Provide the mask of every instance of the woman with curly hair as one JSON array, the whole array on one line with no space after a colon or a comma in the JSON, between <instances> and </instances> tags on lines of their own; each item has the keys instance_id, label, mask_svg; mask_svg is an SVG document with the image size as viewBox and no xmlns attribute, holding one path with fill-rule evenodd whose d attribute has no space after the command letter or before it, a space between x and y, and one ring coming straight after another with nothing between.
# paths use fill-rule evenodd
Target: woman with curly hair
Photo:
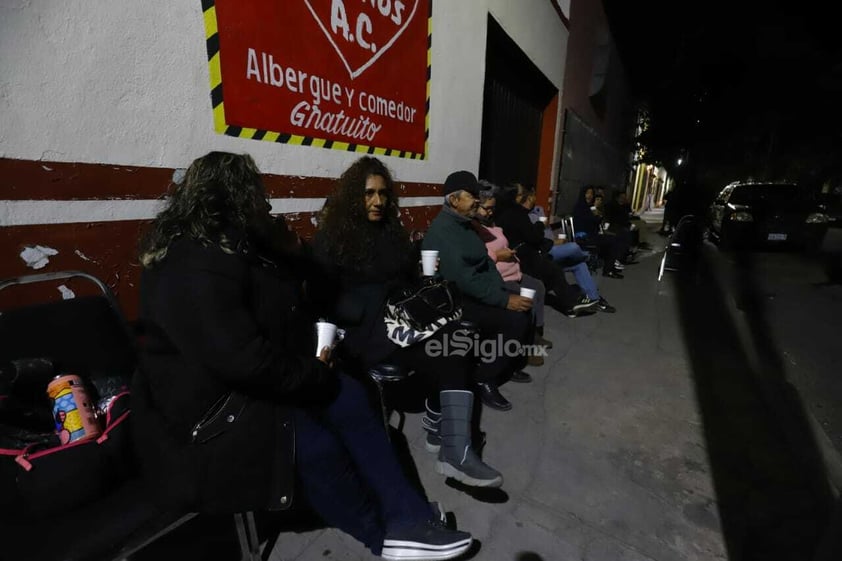
<instances>
[{"instance_id":1,"label":"woman with curly hair","mask_svg":"<svg viewBox=\"0 0 842 561\"><path fill-rule=\"evenodd\" d=\"M391 173L379 159L365 156L356 161L341 176L323 211L314 244L316 258L326 271L324 278L329 284L319 292L336 296L327 308L346 330L344 346L360 370L381 363L395 364L423 376L428 388L424 426L428 432L426 448L438 454L437 471L472 486L495 487L502 485L502 475L483 462L472 448L471 429L473 393L468 390L473 366L472 357L453 354L430 354L425 351L429 341L438 341L438 349L447 348L444 341L460 328L454 321L440 329L422 343L400 347L388 338L384 318L385 303L390 290L403 286L418 286L418 254L400 220L400 211Z\"/></svg>"},{"instance_id":2,"label":"woman with curly hair","mask_svg":"<svg viewBox=\"0 0 842 561\"><path fill-rule=\"evenodd\" d=\"M347 532L387 559L449 559L463 553L471 544L471 535L445 528L428 503L406 479L374 411L367 406L362 385L333 367L328 346L314 356L313 320L301 308L300 247L295 236L273 220L258 168L250 156L213 152L194 161L142 243L141 319L145 335L140 352L140 367L133 383L134 427L144 469L165 505L193 511L226 512L289 508L297 491L328 524Z\"/></svg>"}]
</instances>

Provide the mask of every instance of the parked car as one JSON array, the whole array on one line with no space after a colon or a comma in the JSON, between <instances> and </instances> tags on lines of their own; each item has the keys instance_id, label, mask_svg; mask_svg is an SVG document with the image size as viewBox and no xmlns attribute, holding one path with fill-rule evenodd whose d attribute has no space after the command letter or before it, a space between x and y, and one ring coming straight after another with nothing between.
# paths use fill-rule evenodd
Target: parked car
<instances>
[{"instance_id":1,"label":"parked car","mask_svg":"<svg viewBox=\"0 0 842 561\"><path fill-rule=\"evenodd\" d=\"M724 248L737 247L746 248L759 246L815 249L821 245L829 225L829 218L812 193L793 183L775 183L735 182L725 187L712 203L709 213L709 230L710 238Z\"/></svg>"}]
</instances>

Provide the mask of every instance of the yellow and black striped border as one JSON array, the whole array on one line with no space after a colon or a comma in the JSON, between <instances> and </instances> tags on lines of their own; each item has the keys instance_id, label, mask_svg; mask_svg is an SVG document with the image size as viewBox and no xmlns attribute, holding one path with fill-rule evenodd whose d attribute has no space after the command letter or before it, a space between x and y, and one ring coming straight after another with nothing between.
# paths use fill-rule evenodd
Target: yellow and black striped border
<instances>
[{"instance_id":1,"label":"yellow and black striped border","mask_svg":"<svg viewBox=\"0 0 842 561\"><path fill-rule=\"evenodd\" d=\"M432 0L427 0L428 7L427 26L426 90L425 109L425 135L424 152L420 153L344 142L237 126L227 124L225 118L222 77L220 59L220 49L217 20L214 0L202 0L202 7L207 47L214 128L217 133L235 137L296 145L310 146L383 156L391 156L410 159L424 160L429 151L431 72L432 20Z\"/></svg>"}]
</instances>

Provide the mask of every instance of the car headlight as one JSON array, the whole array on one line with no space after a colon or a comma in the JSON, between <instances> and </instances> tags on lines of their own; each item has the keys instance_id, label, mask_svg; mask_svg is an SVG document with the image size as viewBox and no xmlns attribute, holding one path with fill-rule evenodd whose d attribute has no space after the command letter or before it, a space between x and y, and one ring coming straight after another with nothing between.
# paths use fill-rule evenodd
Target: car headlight
<instances>
[{"instance_id":1,"label":"car headlight","mask_svg":"<svg viewBox=\"0 0 842 561\"><path fill-rule=\"evenodd\" d=\"M753 216L751 213L743 211L739 211L733 213L729 215L729 220L737 222L753 222Z\"/></svg>"},{"instance_id":2,"label":"car headlight","mask_svg":"<svg viewBox=\"0 0 842 561\"><path fill-rule=\"evenodd\" d=\"M812 213L806 218L806 223L811 224L820 224L829 222L829 218L826 214L822 213Z\"/></svg>"}]
</instances>

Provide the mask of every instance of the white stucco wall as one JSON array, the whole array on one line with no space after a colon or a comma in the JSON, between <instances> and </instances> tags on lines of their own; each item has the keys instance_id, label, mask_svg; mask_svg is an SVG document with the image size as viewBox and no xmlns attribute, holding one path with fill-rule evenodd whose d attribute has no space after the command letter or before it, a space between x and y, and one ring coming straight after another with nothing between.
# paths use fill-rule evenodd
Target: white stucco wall
<instances>
[{"instance_id":1,"label":"white stucco wall","mask_svg":"<svg viewBox=\"0 0 842 561\"><path fill-rule=\"evenodd\" d=\"M3 0L0 4L0 157L33 160L100 163L161 167L183 167L194 158L212 149L251 153L265 173L335 178L359 154L226 137L213 132L203 20L200 0L148 0L140 3L123 0L69 0L63 1ZM568 32L548 0L435 0L433 7L433 32L430 152L426 161L385 158L400 180L439 183L453 169L477 170L479 160L487 15L491 13L542 71L561 89Z\"/></svg>"}]
</instances>

